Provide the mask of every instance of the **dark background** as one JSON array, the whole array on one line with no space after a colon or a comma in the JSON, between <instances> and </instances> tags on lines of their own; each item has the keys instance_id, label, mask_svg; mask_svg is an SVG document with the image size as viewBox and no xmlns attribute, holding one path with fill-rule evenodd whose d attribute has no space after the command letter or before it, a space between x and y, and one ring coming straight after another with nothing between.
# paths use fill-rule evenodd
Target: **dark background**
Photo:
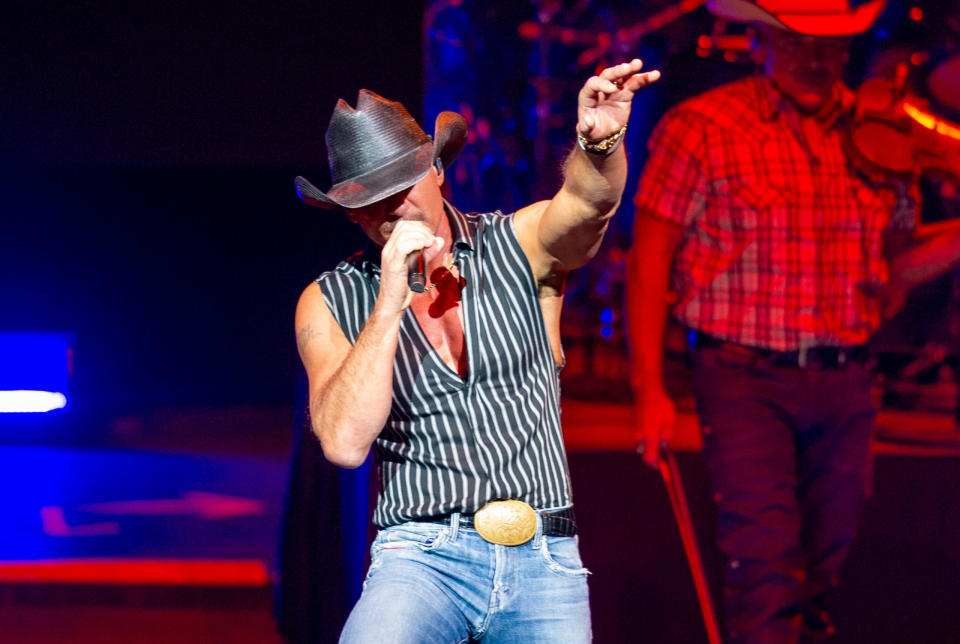
<instances>
[{"instance_id":1,"label":"dark background","mask_svg":"<svg viewBox=\"0 0 960 644\"><path fill-rule=\"evenodd\" d=\"M71 332L75 338L75 368L68 412L17 424L30 426L27 439L37 439L33 425L58 422L73 439L96 439L113 417L150 414L157 409L292 404L301 368L295 350L292 319L297 297L311 279L360 247L364 238L340 213L307 207L294 196L292 177L302 173L323 189L329 185L322 136L337 97L353 102L363 86L402 102L420 119L426 84L430 112L474 106L492 113L534 85L539 73L562 88L593 71L568 64L578 48L554 43L545 68L531 43L518 37L516 25L548 2L433 3L425 20L424 1L276 2L174 2L55 2L5 3L0 19L0 330L50 330ZM645 135L663 110L690 95L749 71L748 65L725 63L719 53L704 59L694 54L696 34L709 33L714 21L702 7L645 39L642 56L668 73L636 106L631 132L631 191L643 162ZM603 255L572 278L565 317L569 326L601 331L595 312L608 311L619 321L621 255ZM460 207L515 207L530 201L530 183L540 172L546 195L559 177L558 161L548 158L523 171L523 156L507 150L492 166L516 173L474 178L482 194L454 193ZM576 23L574 6L588 5L567 0L554 22L566 17L580 30L617 18L625 26L673 4L671 0L598 3ZM534 147L537 122L512 106L513 133L491 113L494 137L522 151ZM608 248L629 244L631 201L627 197L606 242ZM872 33L854 51L851 81L862 69L871 49ZM623 335L615 328L606 341L623 364ZM468 172L472 151L485 148L474 141L450 176ZM557 115L555 128L563 145L569 145L571 125ZM432 59L424 63L425 24L431 29ZM903 24L904 3L890 3L895 24ZM556 98L558 115L569 115L565 98ZM576 364L565 370L570 395ZM457 14L473 17L465 25L450 21ZM4 428L4 438L15 438L15 429ZM571 356L577 341L567 335Z\"/></svg>"},{"instance_id":2,"label":"dark background","mask_svg":"<svg viewBox=\"0 0 960 644\"><path fill-rule=\"evenodd\" d=\"M353 103L358 89L365 86L404 103L418 117L422 90L422 3L355 0L347 2L4 3L0 24L0 330L64 330L76 335L69 434L94 439L109 418L169 407L291 404L300 368L293 336L293 313L300 291L311 279L357 249L362 239L340 213L311 208L296 199L292 177L302 173L323 188L329 185L322 137L335 101L340 95Z\"/></svg>"}]
</instances>

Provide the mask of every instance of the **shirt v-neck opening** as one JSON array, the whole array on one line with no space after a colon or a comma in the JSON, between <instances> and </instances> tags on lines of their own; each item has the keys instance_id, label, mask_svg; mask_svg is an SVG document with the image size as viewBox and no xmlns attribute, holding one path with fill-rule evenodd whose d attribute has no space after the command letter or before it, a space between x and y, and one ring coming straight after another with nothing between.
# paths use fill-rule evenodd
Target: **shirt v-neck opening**
<instances>
[{"instance_id":1,"label":"shirt v-neck opening","mask_svg":"<svg viewBox=\"0 0 960 644\"><path fill-rule=\"evenodd\" d=\"M463 349L466 354L467 360L467 372L465 376L461 376L456 370L450 367L441 357L438 350L432 344L429 339L418 318L411 308L407 308L406 314L410 317L418 338L426 349L426 353L443 369L445 375L455 379L460 385L465 386L469 380L472 372L470 361L471 353L469 349L469 345L467 334L466 311L464 311L463 334L464 332L464 345Z\"/></svg>"}]
</instances>

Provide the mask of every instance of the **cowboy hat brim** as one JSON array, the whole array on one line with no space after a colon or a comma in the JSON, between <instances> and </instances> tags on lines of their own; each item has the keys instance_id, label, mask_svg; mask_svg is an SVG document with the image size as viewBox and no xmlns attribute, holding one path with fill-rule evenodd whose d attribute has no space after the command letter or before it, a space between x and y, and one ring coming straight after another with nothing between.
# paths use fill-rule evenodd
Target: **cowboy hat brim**
<instances>
[{"instance_id":1,"label":"cowboy hat brim","mask_svg":"<svg viewBox=\"0 0 960 644\"><path fill-rule=\"evenodd\" d=\"M295 177L295 187L300 198L310 205L329 209L360 208L379 201L408 188L420 181L428 172L434 160L434 147L431 141L427 142L382 166L362 175L340 182L324 193L301 176Z\"/></svg>"},{"instance_id":2,"label":"cowboy hat brim","mask_svg":"<svg viewBox=\"0 0 960 644\"><path fill-rule=\"evenodd\" d=\"M748 0L709 0L707 4L709 10L715 15L726 20L743 23L760 22L805 35L818 36L846 36L855 35L867 31L877 19L885 6L887 0L872 0L851 9L848 2L825 0L806 3L805 10L798 10L799 3L773 0L765 3L766 9ZM782 5L782 10L777 9Z\"/></svg>"},{"instance_id":3,"label":"cowboy hat brim","mask_svg":"<svg viewBox=\"0 0 960 644\"><path fill-rule=\"evenodd\" d=\"M295 187L298 195L306 204L327 209L360 208L377 202L412 186L425 177L435 160L439 159L444 169L450 166L462 150L466 142L468 130L465 120L458 113L446 111L439 114L435 123L435 138L433 142L428 141L397 158L365 174L342 181L333 186L325 193L301 176L295 177Z\"/></svg>"}]
</instances>

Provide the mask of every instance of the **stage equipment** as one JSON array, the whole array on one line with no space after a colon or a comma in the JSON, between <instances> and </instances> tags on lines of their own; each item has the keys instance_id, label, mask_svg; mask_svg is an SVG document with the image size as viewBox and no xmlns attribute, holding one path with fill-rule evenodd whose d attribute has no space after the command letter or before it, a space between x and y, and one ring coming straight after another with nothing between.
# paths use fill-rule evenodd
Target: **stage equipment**
<instances>
[{"instance_id":1,"label":"stage equipment","mask_svg":"<svg viewBox=\"0 0 960 644\"><path fill-rule=\"evenodd\" d=\"M960 126L931 113L926 101L904 91L905 67L896 80L876 79L866 81L857 92L851 122L846 131L846 150L852 160L871 176L895 179L907 179L923 174L960 183Z\"/></svg>"},{"instance_id":2,"label":"stage equipment","mask_svg":"<svg viewBox=\"0 0 960 644\"><path fill-rule=\"evenodd\" d=\"M602 59L626 52L636 52L643 38L706 4L706 0L681 0L628 27L610 33L556 26L539 22L528 21L519 24L518 33L522 38L533 41L543 39L554 40L566 45L579 45L588 47L577 57L577 64L585 66L593 65Z\"/></svg>"},{"instance_id":3,"label":"stage equipment","mask_svg":"<svg viewBox=\"0 0 960 644\"><path fill-rule=\"evenodd\" d=\"M955 194L960 182L960 125L935 114L929 102L906 89L909 65L900 62L892 78L875 78L862 83L852 103L844 143L849 158L865 173L878 181L912 181L919 178L920 188L937 186L936 195L924 193L924 215L915 232L918 238L960 227L960 218L949 213L953 203L948 194ZM933 300L935 292L922 286L911 293L906 308L896 320L880 331L873 345L883 376L883 405L925 411L931 418L921 427L914 423L902 428L882 428L877 432L880 440L901 443L956 446L960 440L955 420L960 410L956 377L956 349L960 340L960 320L957 316L960 293L957 273L954 269L946 291ZM916 350L899 342L890 343L890 331L896 331L900 324L900 336L917 338L922 345ZM933 306L948 318L943 324L932 324L929 319ZM937 204L946 216L930 221L926 216ZM930 335L919 337L915 330L918 326L933 331Z\"/></svg>"},{"instance_id":4,"label":"stage equipment","mask_svg":"<svg viewBox=\"0 0 960 644\"><path fill-rule=\"evenodd\" d=\"M722 641L715 610L711 597L708 583L683 484L675 458L668 445L662 445L660 451L659 470L665 485L693 579L708 638L709 644L721 644Z\"/></svg>"},{"instance_id":5,"label":"stage equipment","mask_svg":"<svg viewBox=\"0 0 960 644\"><path fill-rule=\"evenodd\" d=\"M68 402L68 383L72 365L72 354L71 339L68 334L44 332L0 333L0 412L22 413L35 412L48 412L64 408Z\"/></svg>"}]
</instances>

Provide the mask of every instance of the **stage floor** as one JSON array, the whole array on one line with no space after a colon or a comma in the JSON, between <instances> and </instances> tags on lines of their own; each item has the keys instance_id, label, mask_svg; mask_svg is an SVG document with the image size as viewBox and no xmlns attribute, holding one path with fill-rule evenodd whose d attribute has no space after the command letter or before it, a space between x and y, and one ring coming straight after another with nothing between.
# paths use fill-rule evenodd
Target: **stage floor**
<instances>
[{"instance_id":1,"label":"stage floor","mask_svg":"<svg viewBox=\"0 0 960 644\"><path fill-rule=\"evenodd\" d=\"M287 474L287 451L293 426L234 427L235 435L195 439L195 429L166 422L163 436L126 434L108 447L0 446L0 483L7 492L0 524L0 633L31 634L30 641L168 641L158 635L184 631L183 641L272 641L271 588L277 577L276 556ZM616 641L634 611L664 622L658 611L688 625L679 630L662 627L651 641L695 641L702 635L692 586L662 484L654 473L641 467L634 446L630 406L563 400L563 419L584 542L584 560L594 573L591 584L598 642ZM845 609L863 612L877 601L877 574L904 576L882 581L923 595L925 586L908 568L876 564L875 557L926 562L925 575L957 569L957 552L942 543L957 531L956 492L960 478L952 419L886 411L879 419L880 430L901 438L876 443L879 477L859 547L850 558L857 580L846 585ZM673 446L680 461L713 586L719 560L709 541L712 517L695 415L682 412ZM939 580L924 603L932 607L946 595L960 601L956 587ZM116 625L116 639L105 639L103 623ZM638 552L642 553L626 563L613 553ZM925 534L923 542L911 542L911 531ZM943 440L909 440L923 435Z\"/></svg>"},{"instance_id":2,"label":"stage floor","mask_svg":"<svg viewBox=\"0 0 960 644\"><path fill-rule=\"evenodd\" d=\"M21 446L0 447L0 486L13 493L0 516L0 583L145 583L165 585L265 586L275 578L274 560L287 471L285 448L291 428L237 427L238 437L219 451L211 444L191 442L188 449L176 450L176 423L167 423L163 439L143 435L141 443L154 449ZM565 439L570 452L631 452L635 446L631 408L627 405L566 400L562 403ZM878 420L880 434L897 435L903 440L875 442L876 453L928 456L960 454L951 418L905 412L883 412ZM678 452L697 452L702 442L694 413L680 413L672 448ZM238 444L245 436L274 436L277 444L256 454ZM127 435L122 442L132 447L138 440ZM926 436L942 440L920 442Z\"/></svg>"}]
</instances>

